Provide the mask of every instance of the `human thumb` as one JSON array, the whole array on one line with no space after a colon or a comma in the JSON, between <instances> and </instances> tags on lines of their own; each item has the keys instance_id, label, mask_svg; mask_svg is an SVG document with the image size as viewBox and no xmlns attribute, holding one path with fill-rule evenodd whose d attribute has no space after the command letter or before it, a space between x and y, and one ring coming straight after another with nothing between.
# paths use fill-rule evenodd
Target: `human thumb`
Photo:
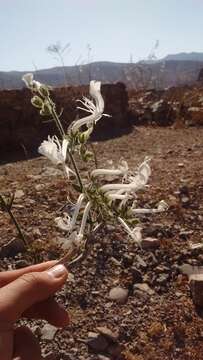
<instances>
[{"instance_id":1,"label":"human thumb","mask_svg":"<svg viewBox=\"0 0 203 360\"><path fill-rule=\"evenodd\" d=\"M1 327L5 326L9 328L21 315L24 312L33 305L46 299L56 292L65 282L67 278L68 274L66 269L63 265L59 264L45 271L41 272L32 272L24 274L14 281L0 289L0 321Z\"/></svg>"}]
</instances>

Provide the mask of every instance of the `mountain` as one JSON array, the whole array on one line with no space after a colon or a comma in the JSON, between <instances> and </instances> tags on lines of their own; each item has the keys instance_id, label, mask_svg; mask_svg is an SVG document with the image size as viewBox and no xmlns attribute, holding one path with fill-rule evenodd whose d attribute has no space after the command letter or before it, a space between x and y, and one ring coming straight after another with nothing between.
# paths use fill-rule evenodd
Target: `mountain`
<instances>
[{"instance_id":1,"label":"mountain","mask_svg":"<svg viewBox=\"0 0 203 360\"><path fill-rule=\"evenodd\" d=\"M187 53L183 52L181 53L168 55L162 60L168 61L172 61L170 60L177 61L198 61L203 62L203 53L199 52L193 52Z\"/></svg>"},{"instance_id":2,"label":"mountain","mask_svg":"<svg viewBox=\"0 0 203 360\"><path fill-rule=\"evenodd\" d=\"M88 84L91 79L99 80L103 83L110 83L123 82L129 87L138 88L142 87L149 88L162 88L186 84L191 84L197 80L200 71L203 67L203 53L190 53L192 54L180 53L182 54L170 55L161 60L150 62L126 63L104 62L96 62L84 65L75 66L57 67L42 70L32 71L36 80L53 86L78 85ZM13 71L8 72L0 72L0 89L13 89L25 87L22 81L22 77L25 72Z\"/></svg>"}]
</instances>

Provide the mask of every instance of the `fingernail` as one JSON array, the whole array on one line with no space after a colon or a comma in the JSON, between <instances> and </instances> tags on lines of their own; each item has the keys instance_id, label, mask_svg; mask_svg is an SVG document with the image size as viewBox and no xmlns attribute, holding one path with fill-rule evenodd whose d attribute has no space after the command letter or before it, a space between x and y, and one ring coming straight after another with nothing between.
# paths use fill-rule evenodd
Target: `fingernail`
<instances>
[{"instance_id":1,"label":"fingernail","mask_svg":"<svg viewBox=\"0 0 203 360\"><path fill-rule=\"evenodd\" d=\"M63 275L67 274L67 270L64 265L60 264L57 265L51 268L47 271L47 273L55 278L59 278L65 276Z\"/></svg>"}]
</instances>

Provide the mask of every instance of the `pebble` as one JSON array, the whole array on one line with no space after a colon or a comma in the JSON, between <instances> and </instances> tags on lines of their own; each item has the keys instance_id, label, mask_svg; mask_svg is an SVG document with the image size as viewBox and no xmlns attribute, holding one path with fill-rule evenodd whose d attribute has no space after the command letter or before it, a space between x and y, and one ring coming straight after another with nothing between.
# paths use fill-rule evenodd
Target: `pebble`
<instances>
[{"instance_id":1,"label":"pebble","mask_svg":"<svg viewBox=\"0 0 203 360\"><path fill-rule=\"evenodd\" d=\"M118 303L122 304L126 303L126 302L128 298L128 290L121 287L115 287L111 289L109 293L109 298L112 300L117 302Z\"/></svg>"},{"instance_id":2,"label":"pebble","mask_svg":"<svg viewBox=\"0 0 203 360\"><path fill-rule=\"evenodd\" d=\"M15 199L19 199L23 197L25 195L23 191L24 190L16 190L15 193Z\"/></svg>"},{"instance_id":3,"label":"pebble","mask_svg":"<svg viewBox=\"0 0 203 360\"><path fill-rule=\"evenodd\" d=\"M45 187L45 185L43 184L36 184L35 187L36 191L40 191L44 189Z\"/></svg>"},{"instance_id":4,"label":"pebble","mask_svg":"<svg viewBox=\"0 0 203 360\"><path fill-rule=\"evenodd\" d=\"M155 238L151 237L146 237L148 238L143 239L141 243L141 247L145 250L154 250L160 247L160 239Z\"/></svg>"},{"instance_id":5,"label":"pebble","mask_svg":"<svg viewBox=\"0 0 203 360\"><path fill-rule=\"evenodd\" d=\"M40 337L44 340L53 340L57 331L58 331L58 328L54 326L49 324L46 324L42 327L41 332L42 336Z\"/></svg>"},{"instance_id":6,"label":"pebble","mask_svg":"<svg viewBox=\"0 0 203 360\"><path fill-rule=\"evenodd\" d=\"M133 286L135 293L137 289L138 290L139 290L144 292L150 295L152 295L156 292L152 289L151 289L147 283L142 283L140 284L134 284L134 286Z\"/></svg>"},{"instance_id":7,"label":"pebble","mask_svg":"<svg viewBox=\"0 0 203 360\"><path fill-rule=\"evenodd\" d=\"M102 327L97 327L96 329L98 332L109 340L113 342L117 341L118 337L119 334L117 332L113 332L108 328L104 326Z\"/></svg>"}]
</instances>

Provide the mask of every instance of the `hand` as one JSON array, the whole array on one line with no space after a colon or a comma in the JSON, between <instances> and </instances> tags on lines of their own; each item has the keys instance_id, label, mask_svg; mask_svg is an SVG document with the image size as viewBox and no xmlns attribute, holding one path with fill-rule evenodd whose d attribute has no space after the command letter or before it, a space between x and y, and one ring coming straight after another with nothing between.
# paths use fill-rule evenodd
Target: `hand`
<instances>
[{"instance_id":1,"label":"hand","mask_svg":"<svg viewBox=\"0 0 203 360\"><path fill-rule=\"evenodd\" d=\"M62 265L55 265L55 261L48 262L18 270L4 272L0 272L0 360L42 360L39 343L30 330L26 327L14 327L15 322L21 317L40 319L44 319L53 325L61 327L66 326L69 321L67 312L50 296L60 289L67 279L68 274L66 268Z\"/></svg>"}]
</instances>

